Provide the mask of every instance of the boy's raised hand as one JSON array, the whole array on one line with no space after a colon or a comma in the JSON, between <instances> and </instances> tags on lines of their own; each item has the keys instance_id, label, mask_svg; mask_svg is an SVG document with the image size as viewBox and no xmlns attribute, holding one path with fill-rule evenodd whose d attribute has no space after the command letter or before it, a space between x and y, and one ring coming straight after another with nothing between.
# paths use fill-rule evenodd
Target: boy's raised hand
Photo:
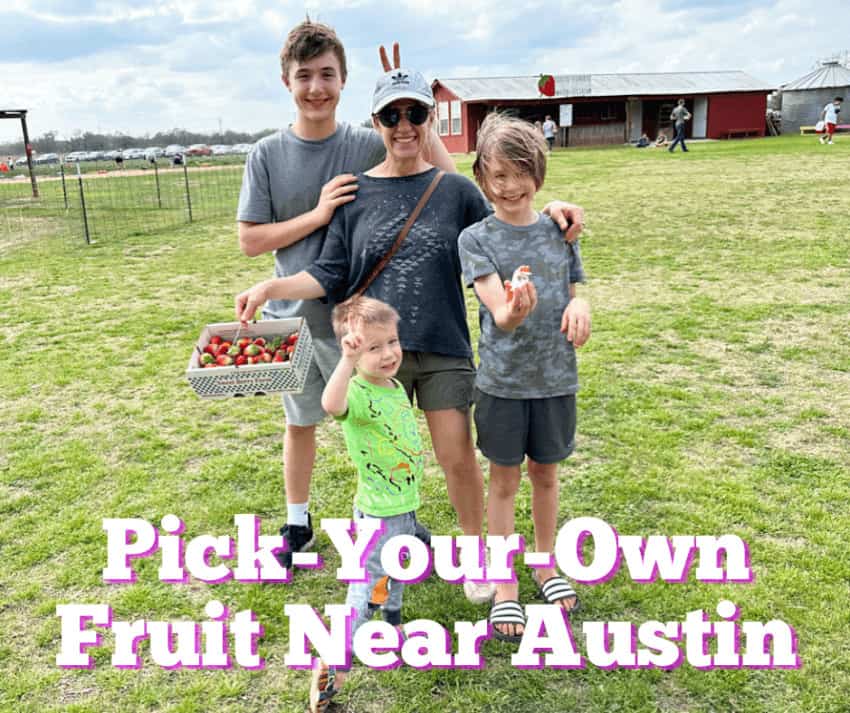
<instances>
[{"instance_id":1,"label":"boy's raised hand","mask_svg":"<svg viewBox=\"0 0 850 713\"><path fill-rule=\"evenodd\" d=\"M349 320L349 331L340 341L343 358L353 363L358 360L364 349L364 340L361 332L359 323L354 324Z\"/></svg>"},{"instance_id":2,"label":"boy's raised hand","mask_svg":"<svg viewBox=\"0 0 850 713\"><path fill-rule=\"evenodd\" d=\"M571 342L575 347L581 347L589 339L591 331L591 315L589 305L583 298L572 298L563 313L560 331L566 335L567 340Z\"/></svg>"}]
</instances>

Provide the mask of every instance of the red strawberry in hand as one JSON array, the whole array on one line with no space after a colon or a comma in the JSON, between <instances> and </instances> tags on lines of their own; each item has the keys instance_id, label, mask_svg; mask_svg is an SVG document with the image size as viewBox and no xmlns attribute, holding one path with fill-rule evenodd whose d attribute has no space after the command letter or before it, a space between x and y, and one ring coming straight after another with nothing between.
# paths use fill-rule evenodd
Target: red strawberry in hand
<instances>
[{"instance_id":1,"label":"red strawberry in hand","mask_svg":"<svg viewBox=\"0 0 850 713\"><path fill-rule=\"evenodd\" d=\"M555 80L553 76L549 74L541 74L538 83L538 88L541 95L551 97L555 96Z\"/></svg>"}]
</instances>

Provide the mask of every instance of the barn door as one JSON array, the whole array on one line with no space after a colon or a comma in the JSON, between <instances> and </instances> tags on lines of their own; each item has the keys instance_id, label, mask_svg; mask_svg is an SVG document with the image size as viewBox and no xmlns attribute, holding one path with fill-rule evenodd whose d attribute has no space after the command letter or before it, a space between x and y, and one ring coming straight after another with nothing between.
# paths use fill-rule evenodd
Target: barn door
<instances>
[{"instance_id":1,"label":"barn door","mask_svg":"<svg viewBox=\"0 0 850 713\"><path fill-rule=\"evenodd\" d=\"M707 123L708 101L707 97L695 97L694 102L692 133L692 138L705 138L707 129Z\"/></svg>"},{"instance_id":2,"label":"barn door","mask_svg":"<svg viewBox=\"0 0 850 713\"><path fill-rule=\"evenodd\" d=\"M642 124L643 120L642 111L642 102L637 99L629 99L627 108L629 120L628 135L628 141L632 142L636 142L640 139L642 132Z\"/></svg>"}]
</instances>

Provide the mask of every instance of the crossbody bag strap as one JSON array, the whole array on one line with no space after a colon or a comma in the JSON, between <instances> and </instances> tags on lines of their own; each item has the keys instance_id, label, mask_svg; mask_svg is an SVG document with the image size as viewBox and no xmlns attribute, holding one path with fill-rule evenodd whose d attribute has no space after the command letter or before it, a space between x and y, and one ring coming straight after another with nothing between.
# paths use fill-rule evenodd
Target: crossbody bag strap
<instances>
[{"instance_id":1,"label":"crossbody bag strap","mask_svg":"<svg viewBox=\"0 0 850 713\"><path fill-rule=\"evenodd\" d=\"M398 250L405 239L410 229L415 222L446 172L439 170L426 190L420 198L417 204L405 223L394 243L368 276L354 292L355 295L361 296L384 269L393 256Z\"/></svg>"}]
</instances>

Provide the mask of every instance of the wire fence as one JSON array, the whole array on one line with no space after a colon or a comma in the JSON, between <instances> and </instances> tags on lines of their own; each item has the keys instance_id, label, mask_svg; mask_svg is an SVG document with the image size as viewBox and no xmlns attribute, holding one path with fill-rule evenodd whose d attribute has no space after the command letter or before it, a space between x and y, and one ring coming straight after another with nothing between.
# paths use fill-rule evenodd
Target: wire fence
<instances>
[{"instance_id":1,"label":"wire fence","mask_svg":"<svg viewBox=\"0 0 850 713\"><path fill-rule=\"evenodd\" d=\"M0 239L5 243L46 231L82 240L89 243L110 238L172 229L192 222L235 216L244 163L244 157L236 161L212 161L200 159L184 159L184 164L174 166L169 162L125 161L119 166L112 162L102 162L98 165L63 164L39 166L35 169L38 196L34 197L29 173L25 169L0 178Z\"/></svg>"}]
</instances>

